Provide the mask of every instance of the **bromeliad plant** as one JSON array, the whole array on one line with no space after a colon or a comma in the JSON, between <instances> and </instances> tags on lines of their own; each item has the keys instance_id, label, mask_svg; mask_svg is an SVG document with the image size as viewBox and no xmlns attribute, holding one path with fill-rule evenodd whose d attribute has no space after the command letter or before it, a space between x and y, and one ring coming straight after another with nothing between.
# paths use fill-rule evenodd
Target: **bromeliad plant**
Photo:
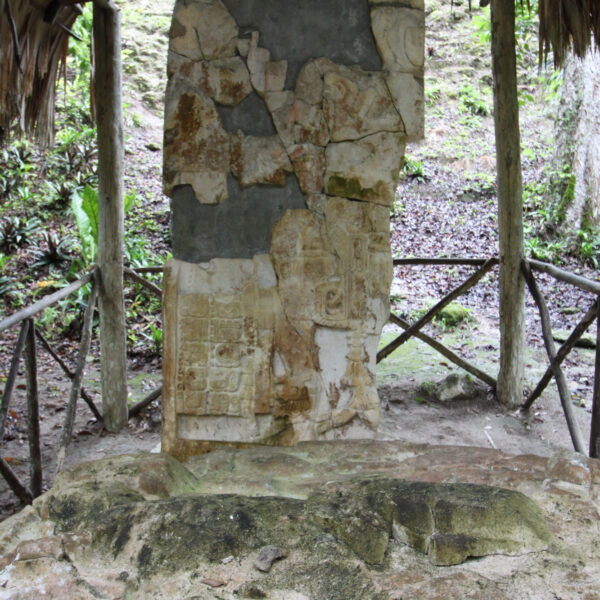
<instances>
[{"instance_id":1,"label":"bromeliad plant","mask_svg":"<svg viewBox=\"0 0 600 600\"><path fill-rule=\"evenodd\" d=\"M30 218L23 216L7 216L0 219L0 250L4 253L9 254L30 243L32 237L35 232L40 226L40 221L36 218Z\"/></svg>"}]
</instances>

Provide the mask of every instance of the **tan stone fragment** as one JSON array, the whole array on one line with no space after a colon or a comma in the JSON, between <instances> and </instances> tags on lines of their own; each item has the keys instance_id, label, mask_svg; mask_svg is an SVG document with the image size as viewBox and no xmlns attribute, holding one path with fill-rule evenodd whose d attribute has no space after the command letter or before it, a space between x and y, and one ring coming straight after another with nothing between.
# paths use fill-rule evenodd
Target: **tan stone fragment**
<instances>
[{"instance_id":1,"label":"tan stone fragment","mask_svg":"<svg viewBox=\"0 0 600 600\"><path fill-rule=\"evenodd\" d=\"M200 169L195 171L179 171L168 183L166 177L166 170L164 180L165 190L165 194L171 193L172 189L180 185L189 185L193 188L195 196L201 204L217 204L223 202L228 198L227 182L227 173L221 171L207 170ZM169 186L167 189L167 182Z\"/></svg>"},{"instance_id":2,"label":"tan stone fragment","mask_svg":"<svg viewBox=\"0 0 600 600\"><path fill-rule=\"evenodd\" d=\"M252 88L248 71L244 62L240 57L232 57L234 58L220 59L212 61L208 64L208 87L207 92L217 103L228 106L235 106L252 92Z\"/></svg>"},{"instance_id":3,"label":"tan stone fragment","mask_svg":"<svg viewBox=\"0 0 600 600\"><path fill-rule=\"evenodd\" d=\"M423 79L414 75L409 73L392 72L386 75L387 83L394 103L404 122L407 137L407 141L414 141L424 138L424 86Z\"/></svg>"},{"instance_id":4,"label":"tan stone fragment","mask_svg":"<svg viewBox=\"0 0 600 600\"><path fill-rule=\"evenodd\" d=\"M312 105L297 99L293 101L293 95L286 95L286 104L271 112L274 124L281 139L286 146L294 144L308 143L324 147L329 141L329 133L323 112L319 105ZM268 104L274 105L271 99Z\"/></svg>"},{"instance_id":5,"label":"tan stone fragment","mask_svg":"<svg viewBox=\"0 0 600 600\"><path fill-rule=\"evenodd\" d=\"M258 47L258 43L259 37L258 32L253 32L250 42L247 55L247 64L252 85L257 92L263 94L266 89L266 78L267 66L270 60L270 51L264 48Z\"/></svg>"},{"instance_id":6,"label":"tan stone fragment","mask_svg":"<svg viewBox=\"0 0 600 600\"><path fill-rule=\"evenodd\" d=\"M317 193L323 191L325 166L325 153L323 148L310 144L291 145L288 149L289 156L292 162L301 190L305 193Z\"/></svg>"},{"instance_id":7,"label":"tan stone fragment","mask_svg":"<svg viewBox=\"0 0 600 600\"><path fill-rule=\"evenodd\" d=\"M294 100L294 92L287 90L289 91L269 92L265 93L264 98L267 105L268 110L272 113L281 109L285 107L289 108L292 104Z\"/></svg>"},{"instance_id":8,"label":"tan stone fragment","mask_svg":"<svg viewBox=\"0 0 600 600\"><path fill-rule=\"evenodd\" d=\"M297 98L309 104L320 104L323 94L323 76L329 70L339 67L329 59L321 58L308 60L302 67L297 77L296 81L295 94Z\"/></svg>"},{"instance_id":9,"label":"tan stone fragment","mask_svg":"<svg viewBox=\"0 0 600 600\"><path fill-rule=\"evenodd\" d=\"M381 132L353 142L331 143L326 149L327 167L325 177L326 194L368 201L383 205L390 206L394 199L395 185L400 167L405 145L405 138L400 134Z\"/></svg>"},{"instance_id":10,"label":"tan stone fragment","mask_svg":"<svg viewBox=\"0 0 600 600\"><path fill-rule=\"evenodd\" d=\"M241 186L246 187L257 184L263 184L285 186L286 174L292 173L292 166L283 145L277 136L259 137L249 136L244 138L239 134L232 139L232 172L238 179Z\"/></svg>"},{"instance_id":11,"label":"tan stone fragment","mask_svg":"<svg viewBox=\"0 0 600 600\"><path fill-rule=\"evenodd\" d=\"M238 28L233 18L220 0L179 0L174 8L173 21L170 33L170 50L193 60L221 58L234 56L237 42Z\"/></svg>"},{"instance_id":12,"label":"tan stone fragment","mask_svg":"<svg viewBox=\"0 0 600 600\"><path fill-rule=\"evenodd\" d=\"M404 132L404 125L390 95L383 73L375 72L367 72L357 68L339 67L338 70L332 70L324 75L323 109L327 122L332 142L357 139L381 131Z\"/></svg>"},{"instance_id":13,"label":"tan stone fragment","mask_svg":"<svg viewBox=\"0 0 600 600\"><path fill-rule=\"evenodd\" d=\"M394 70L422 74L424 63L424 14L423 10L385 6L371 9L371 25L375 40L385 68L389 70Z\"/></svg>"},{"instance_id":14,"label":"tan stone fragment","mask_svg":"<svg viewBox=\"0 0 600 600\"><path fill-rule=\"evenodd\" d=\"M237 50L239 54L241 57L245 58L247 57L250 45L250 39L248 38L240 38L237 42Z\"/></svg>"},{"instance_id":15,"label":"tan stone fragment","mask_svg":"<svg viewBox=\"0 0 600 600\"><path fill-rule=\"evenodd\" d=\"M206 96L187 89L178 82L172 80L167 95L167 103L165 109L164 178L165 193L170 195L174 186L185 184L192 185L198 199L204 203L214 203L222 201L226 196L225 178L229 168L229 137L223 128L212 100Z\"/></svg>"},{"instance_id":16,"label":"tan stone fragment","mask_svg":"<svg viewBox=\"0 0 600 600\"><path fill-rule=\"evenodd\" d=\"M169 70L171 78L175 77L185 82L199 92L208 96L220 104L228 106L235 106L251 93L252 89L248 71L244 62L240 57L234 57L209 61L192 61L171 55Z\"/></svg>"},{"instance_id":17,"label":"tan stone fragment","mask_svg":"<svg viewBox=\"0 0 600 600\"><path fill-rule=\"evenodd\" d=\"M328 198L325 194L312 193L314 194L308 194L305 196L307 208L313 212L324 217Z\"/></svg>"},{"instance_id":18,"label":"tan stone fragment","mask_svg":"<svg viewBox=\"0 0 600 600\"><path fill-rule=\"evenodd\" d=\"M285 84L287 72L287 63L286 59L281 61L271 62L267 63L265 70L265 92L274 92L283 91Z\"/></svg>"}]
</instances>

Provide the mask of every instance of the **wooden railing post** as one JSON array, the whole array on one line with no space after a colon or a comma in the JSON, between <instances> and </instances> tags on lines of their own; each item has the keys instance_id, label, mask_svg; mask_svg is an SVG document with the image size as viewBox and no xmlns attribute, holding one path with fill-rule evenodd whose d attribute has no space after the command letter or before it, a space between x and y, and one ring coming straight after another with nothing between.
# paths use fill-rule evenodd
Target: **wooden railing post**
<instances>
[{"instance_id":1,"label":"wooden railing post","mask_svg":"<svg viewBox=\"0 0 600 600\"><path fill-rule=\"evenodd\" d=\"M597 322L596 345L595 368L595 372L593 396L592 411L590 441L589 456L595 458L600 458L600 297L597 302Z\"/></svg>"},{"instance_id":2,"label":"wooden railing post","mask_svg":"<svg viewBox=\"0 0 600 600\"><path fill-rule=\"evenodd\" d=\"M39 409L37 369L37 364L35 342L35 322L30 317L27 335L27 341L25 349L25 358L27 389L28 427L28 431L30 458L31 463L30 468L30 490L34 497L39 496L42 492L42 464L40 442Z\"/></svg>"},{"instance_id":3,"label":"wooden railing post","mask_svg":"<svg viewBox=\"0 0 600 600\"><path fill-rule=\"evenodd\" d=\"M65 418L58 445L56 462L55 475L57 475L62 469L66 455L66 450L70 442L75 418L77 400L80 394L81 387L86 363L86 359L90 348L93 325L93 316L98 295L99 282L94 278L91 292L88 298L88 303L85 311L81 334L81 339L79 353L72 383L69 400L65 414Z\"/></svg>"},{"instance_id":4,"label":"wooden railing post","mask_svg":"<svg viewBox=\"0 0 600 600\"><path fill-rule=\"evenodd\" d=\"M123 294L123 222L124 218L123 173L123 142L121 64L120 13L110 2L99 2L95 1L93 15L93 37L95 52L95 102L97 118L98 144L98 175L99 179L98 202L99 235L98 246L98 264L100 272L99 306L100 310L101 375L104 427L115 433L127 423L126 342L125 316Z\"/></svg>"},{"instance_id":5,"label":"wooden railing post","mask_svg":"<svg viewBox=\"0 0 600 600\"><path fill-rule=\"evenodd\" d=\"M498 377L497 397L500 402L509 406L518 406L522 403L525 339L525 303L524 283L519 264L524 256L522 188L519 117L517 89L515 39L515 0L491 0L491 35L497 175L500 266L500 365Z\"/></svg>"},{"instance_id":6,"label":"wooden railing post","mask_svg":"<svg viewBox=\"0 0 600 600\"><path fill-rule=\"evenodd\" d=\"M526 282L539 311L544 342L547 353L553 372L559 393L561 403L574 448L577 452L585 454L584 440L572 406L571 398L566 379L557 359L557 354L552 335L551 324L548 308L533 276L528 262L523 260L521 268Z\"/></svg>"},{"instance_id":7,"label":"wooden railing post","mask_svg":"<svg viewBox=\"0 0 600 600\"><path fill-rule=\"evenodd\" d=\"M20 332L14 352L11 360L11 364L5 385L2 397L2 404L0 408L0 443L3 440L5 424L7 419L9 406L17 375L20 360L27 337L29 325L29 320L23 320Z\"/></svg>"}]
</instances>

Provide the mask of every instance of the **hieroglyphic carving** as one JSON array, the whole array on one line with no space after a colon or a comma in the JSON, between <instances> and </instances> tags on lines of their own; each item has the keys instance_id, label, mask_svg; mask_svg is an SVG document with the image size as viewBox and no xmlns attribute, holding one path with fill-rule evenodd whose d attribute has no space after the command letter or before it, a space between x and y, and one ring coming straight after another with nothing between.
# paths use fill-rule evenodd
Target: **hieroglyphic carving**
<instances>
[{"instance_id":1,"label":"hieroglyphic carving","mask_svg":"<svg viewBox=\"0 0 600 600\"><path fill-rule=\"evenodd\" d=\"M266 359L270 354L270 339L273 327L272 317L265 322L264 304L261 316L257 314L259 292L255 281L249 279L237 293L190 293L178 295L177 345L180 349L176 372L176 414L203 416L209 415L250 416L257 413L269 412L269 406L264 404L265 392L270 389L270 369ZM263 290L263 302L267 301Z\"/></svg>"}]
</instances>

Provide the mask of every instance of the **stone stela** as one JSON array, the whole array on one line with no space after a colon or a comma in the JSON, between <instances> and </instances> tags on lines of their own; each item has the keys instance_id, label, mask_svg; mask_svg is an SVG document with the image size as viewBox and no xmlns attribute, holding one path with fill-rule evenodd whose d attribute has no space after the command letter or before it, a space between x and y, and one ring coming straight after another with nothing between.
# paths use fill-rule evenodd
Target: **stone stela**
<instances>
[{"instance_id":1,"label":"stone stela","mask_svg":"<svg viewBox=\"0 0 600 600\"><path fill-rule=\"evenodd\" d=\"M419 139L423 133L424 0L385 1L365 0L177 0L170 32L164 142L164 190L172 198L173 258L165 268L164 299L165 354L164 359L163 450L181 458L208 450L218 443L262 443L287 445L306 440L374 437L379 419L379 403L375 382L375 357L379 336L389 314L389 290L393 273L389 239L389 216L406 141Z\"/></svg>"}]
</instances>

